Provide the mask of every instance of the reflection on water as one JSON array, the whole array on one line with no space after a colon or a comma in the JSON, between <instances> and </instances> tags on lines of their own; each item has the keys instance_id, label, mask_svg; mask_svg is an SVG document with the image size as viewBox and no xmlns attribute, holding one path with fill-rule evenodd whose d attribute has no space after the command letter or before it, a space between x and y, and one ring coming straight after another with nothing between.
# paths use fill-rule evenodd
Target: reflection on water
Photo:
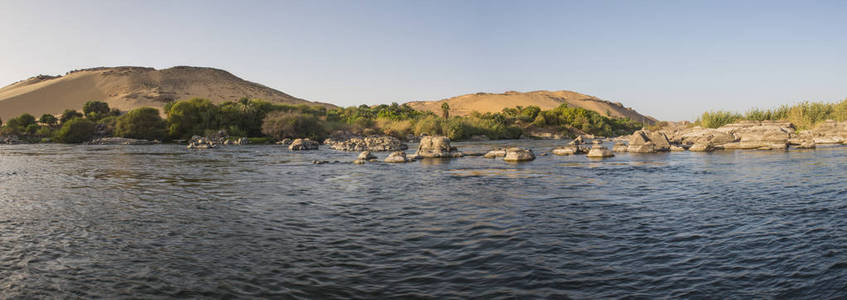
<instances>
[{"instance_id":1,"label":"reflection on water","mask_svg":"<svg viewBox=\"0 0 847 300\"><path fill-rule=\"evenodd\" d=\"M207 151L188 151L176 145L118 146L21 145L0 147L0 287L3 297L20 298L356 298L620 298L840 298L845 296L847 205L846 147L823 147L813 151L744 151L705 153L621 154L606 160L589 160L582 156L539 156L536 161L515 164L485 158L431 159L405 164L311 164L315 160L351 162L357 154L333 151L292 152L277 146L240 146ZM496 141L458 144L461 150L476 152L509 145L529 146L539 153L550 151L559 141Z\"/></svg>"}]
</instances>

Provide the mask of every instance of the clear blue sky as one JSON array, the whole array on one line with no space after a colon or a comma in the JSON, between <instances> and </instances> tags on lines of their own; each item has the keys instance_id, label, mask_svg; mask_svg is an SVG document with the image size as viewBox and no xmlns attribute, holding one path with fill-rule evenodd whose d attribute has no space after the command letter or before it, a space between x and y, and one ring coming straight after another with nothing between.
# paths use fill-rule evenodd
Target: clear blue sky
<instances>
[{"instance_id":1,"label":"clear blue sky","mask_svg":"<svg viewBox=\"0 0 847 300\"><path fill-rule=\"evenodd\" d=\"M0 0L0 86L39 74L61 74L72 69L100 66L136 65L163 68L179 65L207 66L225 69L242 78L270 86L298 97L344 105L369 104L439 99L467 93L568 89L620 102L663 120L694 119L701 111L723 109L743 111L754 106L764 108L803 100L835 101L847 98L847 1L378 1L18 1Z\"/></svg>"}]
</instances>

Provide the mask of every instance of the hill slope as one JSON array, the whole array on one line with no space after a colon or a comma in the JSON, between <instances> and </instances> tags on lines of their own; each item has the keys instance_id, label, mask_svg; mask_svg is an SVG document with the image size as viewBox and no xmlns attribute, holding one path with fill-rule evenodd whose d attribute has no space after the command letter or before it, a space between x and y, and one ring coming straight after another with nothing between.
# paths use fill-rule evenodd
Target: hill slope
<instances>
[{"instance_id":1,"label":"hill slope","mask_svg":"<svg viewBox=\"0 0 847 300\"><path fill-rule=\"evenodd\" d=\"M467 115L474 111L483 112L500 112L504 108L535 105L544 110L549 110L565 103L570 106L579 107L594 111L604 116L626 118L643 123L652 124L656 122L654 118L643 115L630 108L625 107L619 103L615 103L575 92L564 91L536 91L523 93L510 91L502 94L483 93L469 94L436 101L418 101L406 103L413 108L440 113L442 103L447 102L453 115Z\"/></svg>"},{"instance_id":2,"label":"hill slope","mask_svg":"<svg viewBox=\"0 0 847 300\"><path fill-rule=\"evenodd\" d=\"M160 70L141 67L110 67L73 71L63 76L37 76L0 88L0 118L6 120L24 113L30 113L37 117L45 113L57 114L68 108L80 110L85 102L92 100L106 101L111 107L125 111L143 106L160 108L169 101L187 99L198 97L209 99L216 103L238 99L243 97L258 98L271 102L293 104L317 104L331 106L327 104L317 103L294 97L274 89L239 78L225 71L211 68L191 67L176 67Z\"/></svg>"}]
</instances>

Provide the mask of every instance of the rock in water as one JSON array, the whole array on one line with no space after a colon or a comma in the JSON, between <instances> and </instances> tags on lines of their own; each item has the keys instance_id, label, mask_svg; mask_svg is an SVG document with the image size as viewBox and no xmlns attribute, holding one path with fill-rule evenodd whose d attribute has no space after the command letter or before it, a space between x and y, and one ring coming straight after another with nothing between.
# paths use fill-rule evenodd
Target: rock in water
<instances>
[{"instance_id":1,"label":"rock in water","mask_svg":"<svg viewBox=\"0 0 847 300\"><path fill-rule=\"evenodd\" d=\"M402 143L399 139L389 136L369 136L367 137L352 137L345 139L328 138L324 142L324 144L328 145L331 149L343 151L398 151L408 149L408 145Z\"/></svg>"},{"instance_id":2,"label":"rock in water","mask_svg":"<svg viewBox=\"0 0 847 300\"><path fill-rule=\"evenodd\" d=\"M535 154L530 150L517 147L514 147L506 149L506 153L503 159L505 161L514 162L527 161L531 161L536 158Z\"/></svg>"},{"instance_id":3,"label":"rock in water","mask_svg":"<svg viewBox=\"0 0 847 300\"><path fill-rule=\"evenodd\" d=\"M450 139L444 136L426 136L421 138L421 140L415 156L421 158L449 158L462 157L463 154L450 145Z\"/></svg>"},{"instance_id":4,"label":"rock in water","mask_svg":"<svg viewBox=\"0 0 847 300\"><path fill-rule=\"evenodd\" d=\"M384 161L387 163L403 163L411 161L406 157L406 153L403 151L396 151L389 154L389 155Z\"/></svg>"},{"instance_id":5,"label":"rock in water","mask_svg":"<svg viewBox=\"0 0 847 300\"><path fill-rule=\"evenodd\" d=\"M295 139L289 146L289 150L295 151L304 150L317 150L318 148L319 143L306 138L307 139Z\"/></svg>"},{"instance_id":6,"label":"rock in water","mask_svg":"<svg viewBox=\"0 0 847 300\"><path fill-rule=\"evenodd\" d=\"M613 146L613 152L627 152L628 148L628 145L623 143L615 143Z\"/></svg>"},{"instance_id":7,"label":"rock in water","mask_svg":"<svg viewBox=\"0 0 847 300\"><path fill-rule=\"evenodd\" d=\"M365 151L361 152L357 158L357 159L367 161L367 160L376 159L376 156L374 155L369 151Z\"/></svg>"},{"instance_id":8,"label":"rock in water","mask_svg":"<svg viewBox=\"0 0 847 300\"><path fill-rule=\"evenodd\" d=\"M189 142L188 146L186 147L189 149L209 149L216 148L216 143L211 139L204 137L197 136L193 136Z\"/></svg>"},{"instance_id":9,"label":"rock in water","mask_svg":"<svg viewBox=\"0 0 847 300\"><path fill-rule=\"evenodd\" d=\"M558 155L562 156L567 155L572 155L577 154L584 153L582 148L581 148L577 145L570 145L566 146L563 146L555 148L551 151L554 155Z\"/></svg>"},{"instance_id":10,"label":"rock in water","mask_svg":"<svg viewBox=\"0 0 847 300\"><path fill-rule=\"evenodd\" d=\"M126 138L118 137L107 137L103 138L99 138L93 140L87 143L93 145L145 145L158 144L158 141L151 141L147 140Z\"/></svg>"},{"instance_id":11,"label":"rock in water","mask_svg":"<svg viewBox=\"0 0 847 300\"><path fill-rule=\"evenodd\" d=\"M670 144L665 134L660 132L655 132L644 130L639 130L632 134L628 143L627 152L644 153L650 153L670 150Z\"/></svg>"},{"instance_id":12,"label":"rock in water","mask_svg":"<svg viewBox=\"0 0 847 300\"><path fill-rule=\"evenodd\" d=\"M504 157L506 154L506 149L504 148L497 148L489 151L482 157L486 158L490 158L491 159L499 157Z\"/></svg>"},{"instance_id":13,"label":"rock in water","mask_svg":"<svg viewBox=\"0 0 847 300\"><path fill-rule=\"evenodd\" d=\"M595 144L588 153L586 157L593 158L600 158L613 157L614 153L606 148L606 147L599 144Z\"/></svg>"}]
</instances>

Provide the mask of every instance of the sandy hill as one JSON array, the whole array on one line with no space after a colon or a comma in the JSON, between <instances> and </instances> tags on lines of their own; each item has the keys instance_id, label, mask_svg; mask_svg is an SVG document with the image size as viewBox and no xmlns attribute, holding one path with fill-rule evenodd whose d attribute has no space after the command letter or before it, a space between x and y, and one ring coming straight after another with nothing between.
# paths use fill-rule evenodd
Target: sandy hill
<instances>
[{"instance_id":1,"label":"sandy hill","mask_svg":"<svg viewBox=\"0 0 847 300\"><path fill-rule=\"evenodd\" d=\"M546 110L554 108L566 103L571 106L578 107L594 111L604 116L617 117L623 117L643 123L652 124L656 122L654 118L643 115L630 108L625 107L620 103L615 103L575 92L569 91L536 91L523 93L511 91L502 94L484 93L469 94L436 101L419 101L406 103L415 109L440 113L442 103L446 102L450 105L451 114L458 115L467 115L474 111L483 112L500 112L505 108L534 105Z\"/></svg>"},{"instance_id":2,"label":"sandy hill","mask_svg":"<svg viewBox=\"0 0 847 300\"><path fill-rule=\"evenodd\" d=\"M63 76L37 76L0 88L0 118L6 120L24 113L30 113L37 117L45 113L57 114L69 108L80 110L85 102L92 100L106 101L111 107L125 111L142 106L161 107L169 101L187 99L198 97L209 99L216 103L238 99L243 97L258 98L275 103L332 105L307 101L259 84L243 80L226 71L210 68L180 66L162 70L140 67L112 67L96 68L72 71Z\"/></svg>"}]
</instances>

